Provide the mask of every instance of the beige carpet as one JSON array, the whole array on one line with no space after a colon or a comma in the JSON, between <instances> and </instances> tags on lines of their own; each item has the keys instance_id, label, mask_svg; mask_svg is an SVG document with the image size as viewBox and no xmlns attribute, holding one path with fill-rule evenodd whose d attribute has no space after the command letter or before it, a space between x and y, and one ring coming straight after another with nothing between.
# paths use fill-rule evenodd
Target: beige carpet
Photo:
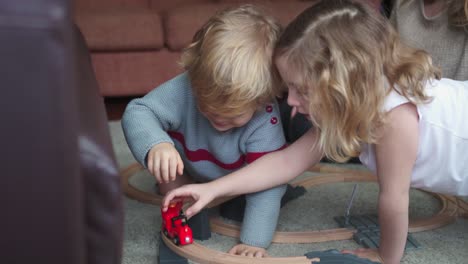
<instances>
[{"instance_id":1,"label":"beige carpet","mask_svg":"<svg viewBox=\"0 0 468 264\"><path fill-rule=\"evenodd\" d=\"M340 183L338 184L328 184L308 189L307 193L301 197L288 203L282 208L278 228L282 231L318 230L334 228L339 228L332 217L344 215L346 204L352 191L353 183ZM159 233L161 222L160 218L159 207L132 200L124 197L125 215L125 225L123 263L134 264L157 264ZM458 219L455 223L435 230L413 233L413 237L422 245L422 249L411 250L406 253L402 263L407 264L439 264L443 263L458 264L468 264L468 219ZM318 251L330 249L351 249L359 247L353 240L307 244L272 244L268 250L269 254L273 256L287 256L302 255L311 251ZM358 192L350 214L376 214L377 186L372 183L360 183ZM432 196L417 190L412 190L410 201L410 216L414 218L432 216L440 207L439 202ZM135 162L127 146L118 121L108 123L118 164L122 169ZM236 239L215 234L208 240L199 242L213 249L225 251L237 243ZM149 174L143 171L132 177L131 184L140 189L148 191L154 190L154 180Z\"/></svg>"}]
</instances>

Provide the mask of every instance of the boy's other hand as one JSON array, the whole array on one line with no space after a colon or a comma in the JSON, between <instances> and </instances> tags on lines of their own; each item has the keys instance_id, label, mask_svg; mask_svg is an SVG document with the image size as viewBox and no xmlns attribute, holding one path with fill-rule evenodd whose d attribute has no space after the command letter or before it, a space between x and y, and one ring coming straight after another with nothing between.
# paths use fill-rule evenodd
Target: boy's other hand
<instances>
[{"instance_id":1,"label":"boy's other hand","mask_svg":"<svg viewBox=\"0 0 468 264\"><path fill-rule=\"evenodd\" d=\"M194 201L185 211L187 218L189 218L201 211L204 207L214 200L215 197L213 193L213 189L210 189L208 182L204 184L188 184L170 191L171 192L167 193L163 199L162 204L163 211L166 211L171 201L180 199L189 200Z\"/></svg>"},{"instance_id":2,"label":"boy's other hand","mask_svg":"<svg viewBox=\"0 0 468 264\"><path fill-rule=\"evenodd\" d=\"M179 153L171 143L161 143L152 147L148 154L147 163L148 169L152 175L154 175L158 183L168 183L175 180L177 175L182 175L183 173L184 165Z\"/></svg>"},{"instance_id":3,"label":"boy's other hand","mask_svg":"<svg viewBox=\"0 0 468 264\"><path fill-rule=\"evenodd\" d=\"M268 255L266 251L266 249L258 247L251 246L244 244L238 244L229 250L228 253L231 254L249 257L254 257L259 258L268 257Z\"/></svg>"}]
</instances>

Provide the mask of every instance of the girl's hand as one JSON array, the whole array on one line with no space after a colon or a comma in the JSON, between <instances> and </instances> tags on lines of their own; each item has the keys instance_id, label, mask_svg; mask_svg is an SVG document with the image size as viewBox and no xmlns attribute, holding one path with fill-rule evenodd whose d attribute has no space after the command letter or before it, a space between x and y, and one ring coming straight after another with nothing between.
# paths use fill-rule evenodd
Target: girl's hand
<instances>
[{"instance_id":1,"label":"girl's hand","mask_svg":"<svg viewBox=\"0 0 468 264\"><path fill-rule=\"evenodd\" d=\"M268 257L268 254L266 253L266 249L258 247L251 246L244 244L238 244L229 250L228 253L231 254L243 256L260 258L264 257Z\"/></svg>"},{"instance_id":2,"label":"girl's hand","mask_svg":"<svg viewBox=\"0 0 468 264\"><path fill-rule=\"evenodd\" d=\"M154 175L158 183L168 183L175 180L177 174L182 175L183 173L184 165L180 156L180 155L173 145L169 143L161 143L152 147L148 154L147 163L148 169L152 175Z\"/></svg>"},{"instance_id":3,"label":"girl's hand","mask_svg":"<svg viewBox=\"0 0 468 264\"><path fill-rule=\"evenodd\" d=\"M212 188L209 187L209 182L204 184L193 184L185 185L181 187L175 189L166 194L167 195L163 198L162 205L163 211L166 211L169 205L172 200L188 199L193 201L192 205L185 210L185 213L188 219L189 218L196 214L208 204L216 198Z\"/></svg>"},{"instance_id":4,"label":"girl's hand","mask_svg":"<svg viewBox=\"0 0 468 264\"><path fill-rule=\"evenodd\" d=\"M346 254L353 254L361 258L369 259L370 260L375 262L384 263L382 259L379 254L378 250L377 249L363 248L358 248L360 249L352 250L342 250L341 253Z\"/></svg>"}]
</instances>

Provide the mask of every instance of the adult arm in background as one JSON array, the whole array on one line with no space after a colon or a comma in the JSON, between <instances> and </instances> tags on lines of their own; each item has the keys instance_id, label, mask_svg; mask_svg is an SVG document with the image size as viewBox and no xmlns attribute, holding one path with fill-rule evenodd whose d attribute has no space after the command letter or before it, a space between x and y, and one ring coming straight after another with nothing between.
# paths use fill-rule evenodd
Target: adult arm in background
<instances>
[{"instance_id":1,"label":"adult arm in background","mask_svg":"<svg viewBox=\"0 0 468 264\"><path fill-rule=\"evenodd\" d=\"M166 210L171 200L178 198L190 198L195 201L186 211L186 215L190 217L196 214L209 203L216 198L226 196L234 196L243 194L256 192L274 187L288 182L296 177L318 162L322 157L322 151L318 149L317 143L318 135L313 127L305 134L291 145L282 150L270 153L260 158L251 164L235 172L208 183L186 185L171 191L164 197L162 205L164 210Z\"/></svg>"},{"instance_id":2,"label":"adult arm in background","mask_svg":"<svg viewBox=\"0 0 468 264\"><path fill-rule=\"evenodd\" d=\"M377 174L379 186L378 208L379 222L381 229L381 233L380 246L378 252L380 256L385 264L399 264L404 252L408 230L409 195L411 174L416 160L419 141L418 137L419 133L419 122L416 107L411 103L406 103L390 111L387 122L384 126L384 130L378 144L375 145L376 149ZM350 253L355 254L361 257L369 257L371 249L360 249L356 250L344 250L343 253Z\"/></svg>"}]
</instances>

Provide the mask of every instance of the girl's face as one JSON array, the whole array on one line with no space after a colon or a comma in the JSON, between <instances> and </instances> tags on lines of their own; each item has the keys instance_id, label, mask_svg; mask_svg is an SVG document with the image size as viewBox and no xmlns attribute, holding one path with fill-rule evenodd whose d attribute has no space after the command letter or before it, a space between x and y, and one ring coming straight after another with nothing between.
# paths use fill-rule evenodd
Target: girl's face
<instances>
[{"instance_id":1,"label":"girl's face","mask_svg":"<svg viewBox=\"0 0 468 264\"><path fill-rule=\"evenodd\" d=\"M226 116L215 113L202 112L203 115L208 119L211 124L217 131L224 132L236 127L241 127L248 123L252 117L255 112L255 110L248 110L243 113L239 115L233 116Z\"/></svg>"},{"instance_id":2,"label":"girl's face","mask_svg":"<svg viewBox=\"0 0 468 264\"><path fill-rule=\"evenodd\" d=\"M292 107L292 111L291 116L292 117L298 112L305 115L310 121L308 110L309 101L307 95L300 92L299 88L301 84L301 79L299 73L291 69L284 57L280 56L276 58L275 63L278 70L283 81L288 89L288 96L287 103Z\"/></svg>"}]
</instances>

